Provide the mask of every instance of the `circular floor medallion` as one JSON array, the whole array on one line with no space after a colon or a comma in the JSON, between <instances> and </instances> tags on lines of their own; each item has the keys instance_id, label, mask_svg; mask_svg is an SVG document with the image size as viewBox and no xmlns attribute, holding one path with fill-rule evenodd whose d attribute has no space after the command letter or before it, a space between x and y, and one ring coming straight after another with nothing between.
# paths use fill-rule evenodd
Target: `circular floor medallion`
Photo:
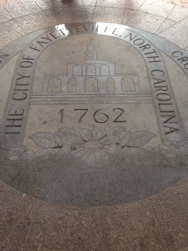
<instances>
[{"instance_id":1,"label":"circular floor medallion","mask_svg":"<svg viewBox=\"0 0 188 251\"><path fill-rule=\"evenodd\" d=\"M99 23L61 25L47 29L40 33L34 32L25 43L24 37L14 43L15 50L9 45L0 50L0 114L1 120L0 153L0 179L22 192L43 200L68 206L90 206L113 205L132 202L151 196L168 188L186 176L188 171L188 103L187 99L188 91L188 53L166 40L150 33L120 25Z\"/></svg>"}]
</instances>

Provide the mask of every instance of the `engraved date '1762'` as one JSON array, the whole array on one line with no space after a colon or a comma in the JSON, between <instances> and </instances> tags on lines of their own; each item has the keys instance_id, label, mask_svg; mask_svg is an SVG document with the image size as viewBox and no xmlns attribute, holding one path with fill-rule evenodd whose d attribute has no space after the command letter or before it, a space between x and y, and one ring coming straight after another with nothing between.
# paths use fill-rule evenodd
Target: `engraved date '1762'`
<instances>
[{"instance_id":1,"label":"engraved date '1762'","mask_svg":"<svg viewBox=\"0 0 188 251\"><path fill-rule=\"evenodd\" d=\"M97 110L93 112L92 116L95 122L100 124L105 123L108 121L109 121L110 117L107 113L103 112L102 109L97 109ZM124 117L124 110L121 108L115 108L113 109L112 110L114 114L114 117L112 118L112 122L126 123L126 119ZM81 108L83 109L74 109L74 112L78 112L79 113L78 118L78 123L82 123L85 116L87 116L89 109L85 108ZM65 113L65 109L63 109L59 111L60 115L60 123L63 123L64 121Z\"/></svg>"}]
</instances>

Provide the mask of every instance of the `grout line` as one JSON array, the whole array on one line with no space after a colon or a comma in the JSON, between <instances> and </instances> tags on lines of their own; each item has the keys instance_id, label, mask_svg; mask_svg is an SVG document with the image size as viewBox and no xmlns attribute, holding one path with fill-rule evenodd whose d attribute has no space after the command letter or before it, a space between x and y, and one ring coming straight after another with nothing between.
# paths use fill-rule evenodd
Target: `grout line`
<instances>
[{"instance_id":1,"label":"grout line","mask_svg":"<svg viewBox=\"0 0 188 251\"><path fill-rule=\"evenodd\" d=\"M54 23L53 19L49 17L49 16L45 11L45 10L40 11L45 15L46 19L47 17L48 19L52 24L52 25L56 25L57 22ZM56 18L55 19L56 21Z\"/></svg>"},{"instance_id":2,"label":"grout line","mask_svg":"<svg viewBox=\"0 0 188 251\"><path fill-rule=\"evenodd\" d=\"M147 1L148 0L145 0L136 10L138 11Z\"/></svg>"},{"instance_id":3,"label":"grout line","mask_svg":"<svg viewBox=\"0 0 188 251\"><path fill-rule=\"evenodd\" d=\"M174 22L175 23L171 25L160 32L157 34L161 34L160 33L165 31L170 28L176 25L177 23L178 25L180 21L182 21L188 18L186 17L184 18L179 21L178 22L171 19L168 19ZM188 28L188 27L182 24L179 25L181 25L185 27L186 28ZM158 27L158 29L159 29L159 28Z\"/></svg>"},{"instance_id":4,"label":"grout line","mask_svg":"<svg viewBox=\"0 0 188 251\"><path fill-rule=\"evenodd\" d=\"M161 24L154 33L156 33L159 29L164 23L168 18L170 14L171 14L175 7L175 4L174 7L172 9L164 19L162 23ZM174 24L173 23L173 25L174 25ZM170 25L170 27L171 27L171 26ZM168 28L169 28L169 27L168 26Z\"/></svg>"},{"instance_id":5,"label":"grout line","mask_svg":"<svg viewBox=\"0 0 188 251\"><path fill-rule=\"evenodd\" d=\"M34 217L35 219L38 213L39 205L39 203L38 203L32 213L32 216L29 217L31 217L30 222L30 226L29 224L28 231L26 237L26 238L27 243L30 237L30 233L31 234L34 221Z\"/></svg>"},{"instance_id":6,"label":"grout line","mask_svg":"<svg viewBox=\"0 0 188 251\"><path fill-rule=\"evenodd\" d=\"M4 7L9 14L12 18L13 20L14 18L10 12L5 5Z\"/></svg>"},{"instance_id":7,"label":"grout line","mask_svg":"<svg viewBox=\"0 0 188 251\"><path fill-rule=\"evenodd\" d=\"M125 24L124 23L125 12L127 8L126 7L126 2L125 4L123 14L122 20L121 24Z\"/></svg>"},{"instance_id":8,"label":"grout line","mask_svg":"<svg viewBox=\"0 0 188 251\"><path fill-rule=\"evenodd\" d=\"M23 209L23 213L21 217L19 217L19 218L11 228L9 234L7 234L7 235L3 242L1 243L0 248L3 247L3 246L6 242L11 236L16 229L19 225L22 219L28 215L28 214L33 212L34 204L32 203L31 202L30 206L28 206L24 211Z\"/></svg>"},{"instance_id":9,"label":"grout line","mask_svg":"<svg viewBox=\"0 0 188 251\"><path fill-rule=\"evenodd\" d=\"M84 8L88 21L90 22L88 14L84 3L83 0L81 0L82 2L82 4Z\"/></svg>"},{"instance_id":10,"label":"grout line","mask_svg":"<svg viewBox=\"0 0 188 251\"><path fill-rule=\"evenodd\" d=\"M16 18L14 18L12 19L7 21L2 24L3 25L7 28L8 28L13 31L22 36L25 35L24 31L21 26L20 26L16 20ZM13 21L19 26L22 31L22 33L21 33L17 30L12 28L12 26L7 25L8 22L12 22Z\"/></svg>"},{"instance_id":11,"label":"grout line","mask_svg":"<svg viewBox=\"0 0 188 251\"><path fill-rule=\"evenodd\" d=\"M95 211L96 209L97 220L99 232L100 235L102 240L103 250L104 251L106 251L104 240L103 234L102 231L100 219L98 210L96 207Z\"/></svg>"},{"instance_id":12,"label":"grout line","mask_svg":"<svg viewBox=\"0 0 188 251\"><path fill-rule=\"evenodd\" d=\"M139 10L146 2L148 0L146 0L136 9L132 9L135 11L133 15L137 15L136 14ZM132 16L129 18L128 19L125 23L126 25L132 18ZM127 7L127 9L128 9L128 8Z\"/></svg>"},{"instance_id":13,"label":"grout line","mask_svg":"<svg viewBox=\"0 0 188 251\"><path fill-rule=\"evenodd\" d=\"M91 21L93 21L95 10L96 12L96 7L98 7L98 1L100 0L96 0L95 7L94 5L94 10L92 16Z\"/></svg>"}]
</instances>

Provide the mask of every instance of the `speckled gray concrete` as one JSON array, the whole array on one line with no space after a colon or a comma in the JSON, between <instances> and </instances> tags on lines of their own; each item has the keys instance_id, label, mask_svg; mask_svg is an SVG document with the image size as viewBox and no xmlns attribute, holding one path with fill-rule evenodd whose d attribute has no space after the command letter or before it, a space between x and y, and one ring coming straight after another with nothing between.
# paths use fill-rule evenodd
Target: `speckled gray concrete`
<instances>
[{"instance_id":1,"label":"speckled gray concrete","mask_svg":"<svg viewBox=\"0 0 188 251\"><path fill-rule=\"evenodd\" d=\"M60 194L53 198L53 189L49 188L48 197L44 198L44 194L36 195L41 186L40 179L45 177L45 172L38 181L36 177L37 168L47 160L39 155L31 162L36 170L30 177L21 170L18 174L14 173L15 179L11 180L9 175L17 168L22 168L16 157L20 153L24 158L32 160L31 152L22 155L22 149L14 150L11 156L6 156L13 165L6 164L8 168L4 166L1 178L7 183L19 190L23 189L22 193L15 190L4 183L0 182L0 208L1 212L0 229L0 246L1 250L105 250L142 250L156 250L185 251L188 244L187 238L188 224L186 220L188 216L188 199L187 195L188 183L186 176L186 169L179 172L183 176L174 179L180 181L173 186L168 185L153 193L152 180L148 195L131 200L116 196L121 191L121 187L116 187L114 194L108 191L102 191L106 196L102 195L101 200L96 200L96 195L100 193L100 186L104 185L106 173L104 168L101 172L100 164L95 175L99 185L99 190L87 199L87 191L85 201L79 199L79 191L68 191L74 194L74 200L69 201L69 197L64 197L63 205L59 206L33 198L33 196L49 201L58 203ZM1 46L7 45L16 38L20 38L20 43L12 49L12 53L16 53L32 38L32 34L27 36L27 42L21 39L24 34L61 23L96 21L112 22L131 26L153 32L167 38L183 48L188 50L187 39L187 22L188 10L160 1L115 1L68 1L19 1L15 0L1 6ZM91 147L88 135L103 136L104 132L99 126L93 131L89 125L88 130L78 131L87 147ZM178 165L172 160L179 149L163 149L168 156L163 163L167 169ZM46 142L41 144L37 137L47 135L37 134L34 129L31 143L25 142L31 149L46 146ZM57 132L58 128L53 127L49 130L40 130L40 132L56 133L61 138L64 131ZM144 137L143 147L155 138L148 132ZM151 160L148 154L149 149L143 150L139 148L137 156L144 154L148 159L149 166ZM83 165L72 159L65 159L69 165L72 160L78 171ZM181 83L185 82L184 74L175 70L172 80L176 74L180 74ZM2 68L4 71L9 63L9 69L16 63L16 57ZM161 159L160 153L155 151L154 164ZM186 163L185 157L181 155L179 169L184 168L182 163ZM33 127L32 115L26 133ZM60 141L56 141L55 146L61 151L62 146ZM170 63L164 53L165 61L169 63L170 67L174 67L175 63ZM164 46L165 42L161 40L157 47ZM114 163L122 172L121 163ZM183 113L183 120L187 118L185 109ZM150 35L143 32L143 35L150 39ZM53 169L50 176L53 181L54 175ZM125 147L125 142L120 142L121 147ZM137 161L138 167L141 163L139 157ZM33 99L33 105L36 101L37 94ZM56 175L60 172L56 166ZM157 177L164 174L159 171ZM88 45L83 43L83 50ZM76 174L69 171L69 176ZM117 133L125 133L122 129ZM61 77L67 72L61 72ZM91 112L96 112L95 106ZM44 116L40 121L46 121ZM113 181L107 180L114 186ZM40 59L42 64L45 58ZM23 183L19 182L21 176ZM168 174L165 180L169 180ZM67 188L72 187L68 183ZM39 30L38 36L42 35ZM75 89L71 86L70 91ZM71 131L76 138L75 132ZM60 156L58 152L56 159ZM44 29L43 34L48 30ZM70 128L70 123L66 126ZM73 145L72 150L76 150ZM104 164L108 166L108 161ZM135 202L124 204L131 201ZM40 80L40 71L38 75ZM83 174L86 171L82 169ZM31 183L27 182L33 179ZM56 75L59 74L58 69ZM31 194L31 197L26 194Z\"/></svg>"}]
</instances>

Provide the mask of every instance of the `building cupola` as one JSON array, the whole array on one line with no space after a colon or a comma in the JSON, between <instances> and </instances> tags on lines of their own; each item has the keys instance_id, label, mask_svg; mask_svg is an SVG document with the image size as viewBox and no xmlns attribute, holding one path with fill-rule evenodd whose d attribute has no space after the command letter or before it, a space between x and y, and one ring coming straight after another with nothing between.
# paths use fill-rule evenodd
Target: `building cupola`
<instances>
[{"instance_id":1,"label":"building cupola","mask_svg":"<svg viewBox=\"0 0 188 251\"><path fill-rule=\"evenodd\" d=\"M88 60L96 60L97 58L97 53L95 49L95 44L94 46L93 41L91 38L90 43L91 44L87 45L87 49L85 53L85 59Z\"/></svg>"}]
</instances>

